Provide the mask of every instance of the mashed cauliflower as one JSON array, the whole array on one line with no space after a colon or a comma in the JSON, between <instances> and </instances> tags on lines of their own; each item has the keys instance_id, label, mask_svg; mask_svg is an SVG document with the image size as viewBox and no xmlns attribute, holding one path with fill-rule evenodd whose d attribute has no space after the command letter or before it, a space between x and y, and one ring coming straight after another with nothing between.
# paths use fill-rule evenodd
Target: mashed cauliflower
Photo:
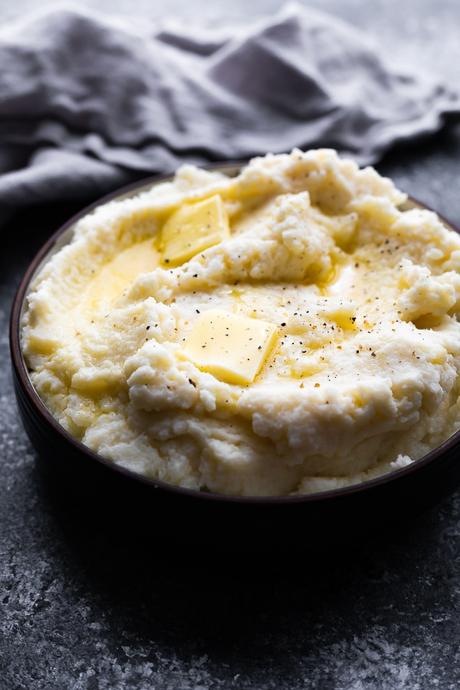
<instances>
[{"instance_id":1,"label":"mashed cauliflower","mask_svg":"<svg viewBox=\"0 0 460 690\"><path fill-rule=\"evenodd\" d=\"M31 284L22 330L23 349L36 390L61 425L95 452L137 473L185 487L238 495L279 495L314 492L360 482L409 463L441 443L458 428L460 345L460 238L433 213L416 209L402 211L406 196L371 168L361 169L326 149L256 158L234 178L184 165L171 180L138 195L102 205L76 224L72 241L48 261Z\"/></svg>"}]
</instances>

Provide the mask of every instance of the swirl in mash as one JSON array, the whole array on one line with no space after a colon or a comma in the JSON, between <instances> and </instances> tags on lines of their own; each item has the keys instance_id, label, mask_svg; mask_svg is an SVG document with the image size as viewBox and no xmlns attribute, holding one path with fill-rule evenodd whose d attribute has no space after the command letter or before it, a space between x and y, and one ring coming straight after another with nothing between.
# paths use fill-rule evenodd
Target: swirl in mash
<instances>
[{"instance_id":1,"label":"swirl in mash","mask_svg":"<svg viewBox=\"0 0 460 690\"><path fill-rule=\"evenodd\" d=\"M446 228L433 212L401 209L406 196L371 168L360 169L331 150L294 151L289 155L270 155L252 160L235 179L184 165L173 179L135 197L102 205L77 223L72 242L52 257L33 282L23 325L23 346L35 389L61 424L91 449L136 472L182 486L238 495L306 493L363 481L417 459L457 430L460 353L460 237ZM199 206L213 211L209 223L195 225L176 220ZM205 347L222 342L228 332L232 346L217 352L212 363ZM172 227L189 234L165 240Z\"/></svg>"}]
</instances>

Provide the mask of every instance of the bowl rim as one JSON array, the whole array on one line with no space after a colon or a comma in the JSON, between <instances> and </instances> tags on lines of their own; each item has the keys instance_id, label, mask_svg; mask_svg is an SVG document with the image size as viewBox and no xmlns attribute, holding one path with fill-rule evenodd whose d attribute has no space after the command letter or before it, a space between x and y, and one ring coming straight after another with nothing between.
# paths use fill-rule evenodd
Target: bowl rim
<instances>
[{"instance_id":1,"label":"bowl rim","mask_svg":"<svg viewBox=\"0 0 460 690\"><path fill-rule=\"evenodd\" d=\"M48 409L36 391L31 381L20 343L21 316L30 283L40 265L63 234L79 220L100 206L146 187L170 180L174 177L174 173L151 175L117 189L101 197L74 214L52 234L40 248L29 264L19 284L12 302L9 325L9 341L12 366L18 382L42 424L50 427L77 451L126 479L154 489L201 501L253 505L251 506L298 504L336 501L375 490L410 476L433 463L460 443L460 429L441 444L407 466L393 470L372 479L343 487L306 494L263 496L254 495L244 496L226 494L187 488L157 479L151 478L119 465L93 451L65 430ZM224 172L233 170L237 171L249 161L217 162L201 166L205 169ZM446 226L460 234L460 228L427 205L408 194L408 200L417 207L434 212Z\"/></svg>"}]
</instances>

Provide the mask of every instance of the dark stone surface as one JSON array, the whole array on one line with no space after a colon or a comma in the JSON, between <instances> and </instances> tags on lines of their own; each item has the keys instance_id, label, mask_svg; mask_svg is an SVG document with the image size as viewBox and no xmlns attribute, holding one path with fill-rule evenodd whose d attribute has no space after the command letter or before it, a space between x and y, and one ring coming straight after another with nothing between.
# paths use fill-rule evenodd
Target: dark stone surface
<instances>
[{"instance_id":1,"label":"dark stone surface","mask_svg":"<svg viewBox=\"0 0 460 690\"><path fill-rule=\"evenodd\" d=\"M7 321L12 294L28 262L45 237L75 209L58 207L16 214L2 235L0 266L0 690L236 689L241 690L344 690L455 689L460 686L459 621L460 569L460 496L458 492L433 511L368 545L358 544L344 552L306 553L256 559L234 555L210 559L198 546L186 552L158 547L161 525L148 525L149 538L142 541L85 517L85 509L56 494L39 472L32 449L18 421L9 372ZM460 49L457 36L460 11L457 0L443 2L380 0L372 2L328 0L309 4L331 10L367 29L381 41L390 58L401 65L413 62L457 81ZM389 154L379 167L403 188L460 225L459 128ZM232 18L272 11L280 4L274 0L194 2L171 0L168 9L182 17ZM0 5L0 19L37 6L29 0ZM134 5L128 0L101 0L97 7L129 13ZM138 0L139 10L155 18L165 13L160 3Z\"/></svg>"}]
</instances>

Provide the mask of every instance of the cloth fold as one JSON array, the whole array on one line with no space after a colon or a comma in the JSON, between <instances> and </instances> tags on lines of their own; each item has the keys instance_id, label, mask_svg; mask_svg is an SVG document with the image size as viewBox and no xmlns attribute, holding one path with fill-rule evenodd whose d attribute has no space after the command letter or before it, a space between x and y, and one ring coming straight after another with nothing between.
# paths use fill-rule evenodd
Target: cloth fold
<instances>
[{"instance_id":1,"label":"cloth fold","mask_svg":"<svg viewBox=\"0 0 460 690\"><path fill-rule=\"evenodd\" d=\"M335 17L291 4L275 16L246 27L225 31L170 28L148 22L130 24L75 10L55 10L0 31L0 211L19 204L94 197L147 174L173 171L180 163L243 159L258 154L321 146L334 147L363 163L373 163L394 143L438 130L448 118L457 118L460 112L459 95L431 79L393 72L363 34Z\"/></svg>"}]
</instances>

